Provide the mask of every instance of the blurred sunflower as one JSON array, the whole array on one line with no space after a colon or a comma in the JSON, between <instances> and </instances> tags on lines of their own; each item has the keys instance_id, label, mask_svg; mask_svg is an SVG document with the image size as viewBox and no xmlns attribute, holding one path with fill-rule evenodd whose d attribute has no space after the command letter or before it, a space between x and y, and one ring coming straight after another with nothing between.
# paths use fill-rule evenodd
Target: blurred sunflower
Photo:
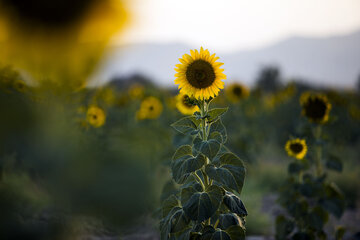
<instances>
[{"instance_id":1,"label":"blurred sunflower","mask_svg":"<svg viewBox=\"0 0 360 240\"><path fill-rule=\"evenodd\" d=\"M13 84L13 88L17 91L22 93L25 92L27 87L24 81L20 79L18 79L14 81Z\"/></svg>"},{"instance_id":2,"label":"blurred sunflower","mask_svg":"<svg viewBox=\"0 0 360 240\"><path fill-rule=\"evenodd\" d=\"M128 18L128 13L125 9L124 0L79 0L75 1L67 0L34 0L30 1L14 0L0 0L0 60L30 74L35 81L52 81L62 83L59 85L77 89L84 86L88 77L92 73L106 46L113 34L123 29Z\"/></svg>"},{"instance_id":3,"label":"blurred sunflower","mask_svg":"<svg viewBox=\"0 0 360 240\"><path fill-rule=\"evenodd\" d=\"M220 58L215 56L215 54L210 55L210 52L206 49L205 51L201 46L200 52L197 50L190 50L191 55L185 54L179 60L182 64L177 64L175 69L177 72L175 75L175 84L179 84L180 93L186 94L189 96L193 96L197 99L209 99L210 97L214 97L218 94L219 90L224 88L224 83L220 80L226 79L226 75L223 73L224 69L219 68L224 64L219 62L215 62Z\"/></svg>"},{"instance_id":4,"label":"blurred sunflower","mask_svg":"<svg viewBox=\"0 0 360 240\"><path fill-rule=\"evenodd\" d=\"M88 108L86 118L88 123L94 127L97 128L103 126L105 122L106 118L106 116L104 110L94 105L93 105Z\"/></svg>"},{"instance_id":5,"label":"blurred sunflower","mask_svg":"<svg viewBox=\"0 0 360 240\"><path fill-rule=\"evenodd\" d=\"M128 91L130 98L135 99L141 99L143 97L144 93L144 86L143 86L140 84L136 83L136 84L131 85Z\"/></svg>"},{"instance_id":6,"label":"blurred sunflower","mask_svg":"<svg viewBox=\"0 0 360 240\"><path fill-rule=\"evenodd\" d=\"M233 102L234 103L238 102L243 99L246 99L249 95L249 89L245 86L239 83L232 83L232 84L228 86L225 90L226 95L229 101Z\"/></svg>"},{"instance_id":7,"label":"blurred sunflower","mask_svg":"<svg viewBox=\"0 0 360 240\"><path fill-rule=\"evenodd\" d=\"M325 95L312 93L310 92L305 92L301 95L300 100L300 104L302 107L302 114L309 119L310 122L318 123L319 124L323 124L327 122L329 118L329 114L332 106L329 102L327 97Z\"/></svg>"},{"instance_id":8,"label":"blurred sunflower","mask_svg":"<svg viewBox=\"0 0 360 240\"><path fill-rule=\"evenodd\" d=\"M188 95L180 93L176 97L176 106L177 108L182 114L187 115L191 115L195 112L200 110L199 109L196 105L191 103L191 100Z\"/></svg>"},{"instance_id":9,"label":"blurred sunflower","mask_svg":"<svg viewBox=\"0 0 360 240\"><path fill-rule=\"evenodd\" d=\"M148 119L157 119L161 114L163 110L163 107L161 102L158 98L150 96L150 97L145 98L142 102L140 108L137 113L135 117L139 120Z\"/></svg>"},{"instance_id":10,"label":"blurred sunflower","mask_svg":"<svg viewBox=\"0 0 360 240\"><path fill-rule=\"evenodd\" d=\"M288 140L285 145L285 149L289 156L300 160L304 158L307 152L307 146L305 141L306 140L297 138L297 139Z\"/></svg>"}]
</instances>

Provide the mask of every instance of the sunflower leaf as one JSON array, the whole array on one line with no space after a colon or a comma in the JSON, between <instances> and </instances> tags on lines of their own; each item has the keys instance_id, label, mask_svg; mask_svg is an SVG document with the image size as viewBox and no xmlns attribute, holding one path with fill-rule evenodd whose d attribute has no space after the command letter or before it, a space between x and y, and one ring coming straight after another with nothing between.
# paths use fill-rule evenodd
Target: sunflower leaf
<instances>
[{"instance_id":1,"label":"sunflower leaf","mask_svg":"<svg viewBox=\"0 0 360 240\"><path fill-rule=\"evenodd\" d=\"M226 129L221 120L222 119L218 119L217 121L211 123L210 130L210 134L214 132L218 132L222 135L223 143L226 143L227 139L227 133Z\"/></svg>"},{"instance_id":2,"label":"sunflower leaf","mask_svg":"<svg viewBox=\"0 0 360 240\"><path fill-rule=\"evenodd\" d=\"M217 120L223 115L227 112L228 108L215 108L208 111L208 115L209 115L207 118L210 123L215 121Z\"/></svg>"},{"instance_id":3,"label":"sunflower leaf","mask_svg":"<svg viewBox=\"0 0 360 240\"><path fill-rule=\"evenodd\" d=\"M225 205L231 212L235 213L241 217L244 217L248 215L247 211L243 203L238 196L230 192L226 191L224 196L224 200L223 201Z\"/></svg>"},{"instance_id":4,"label":"sunflower leaf","mask_svg":"<svg viewBox=\"0 0 360 240\"><path fill-rule=\"evenodd\" d=\"M193 116L190 116L182 118L170 125L179 132L187 135L190 134L192 135L198 133L198 131L197 129L201 121L197 119Z\"/></svg>"},{"instance_id":5,"label":"sunflower leaf","mask_svg":"<svg viewBox=\"0 0 360 240\"><path fill-rule=\"evenodd\" d=\"M206 174L212 179L225 186L240 193L244 184L245 174L246 171L243 162L237 156L232 153L225 153L219 158L220 166L218 167L213 164L206 165L205 170Z\"/></svg>"},{"instance_id":6,"label":"sunflower leaf","mask_svg":"<svg viewBox=\"0 0 360 240\"><path fill-rule=\"evenodd\" d=\"M222 188L215 185L213 185L202 191L197 191L195 188L191 187L183 189L181 193L181 201L184 211L189 218L194 221L201 222L211 217L216 211L218 209L223 198L224 192Z\"/></svg>"},{"instance_id":7,"label":"sunflower leaf","mask_svg":"<svg viewBox=\"0 0 360 240\"><path fill-rule=\"evenodd\" d=\"M202 141L200 138L196 138L194 141L194 149L202 153L206 156L211 160L216 156L220 149L220 144L217 140L213 139L210 139L206 141Z\"/></svg>"},{"instance_id":8,"label":"sunflower leaf","mask_svg":"<svg viewBox=\"0 0 360 240\"><path fill-rule=\"evenodd\" d=\"M196 157L190 156L188 154L176 159L175 158L171 165L174 180L178 183L184 183L184 182L192 172L194 172L199 169L204 165L206 161L206 157L202 154L200 154Z\"/></svg>"}]
</instances>

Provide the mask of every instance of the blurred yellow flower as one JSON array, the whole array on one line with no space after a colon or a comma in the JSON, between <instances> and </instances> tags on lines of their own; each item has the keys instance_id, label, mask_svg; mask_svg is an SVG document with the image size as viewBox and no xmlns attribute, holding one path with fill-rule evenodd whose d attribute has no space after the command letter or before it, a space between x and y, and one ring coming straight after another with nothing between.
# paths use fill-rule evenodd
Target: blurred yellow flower
<instances>
[{"instance_id":1,"label":"blurred yellow flower","mask_svg":"<svg viewBox=\"0 0 360 240\"><path fill-rule=\"evenodd\" d=\"M224 64L219 62L215 62L220 58L215 56L215 54L210 55L210 53L207 49L205 50L201 47L200 51L196 50L190 50L191 55L185 54L179 60L181 64L176 64L175 84L179 84L180 93L187 94L188 96L192 96L198 99L208 99L217 96L219 91L224 88L224 83L220 80L226 79L226 75L223 73L224 69L219 68Z\"/></svg>"},{"instance_id":2,"label":"blurred yellow flower","mask_svg":"<svg viewBox=\"0 0 360 240\"><path fill-rule=\"evenodd\" d=\"M38 0L27 1L5 0L0 0L0 61L7 63L22 71L27 73L36 81L51 81L58 82L64 88L78 89L85 86L88 77L93 71L105 48L113 34L123 29L128 19L128 13L125 9L125 0L80 0L76 1L66 0L54 0L50 1Z\"/></svg>"},{"instance_id":3,"label":"blurred yellow flower","mask_svg":"<svg viewBox=\"0 0 360 240\"><path fill-rule=\"evenodd\" d=\"M308 118L310 122L318 123L319 124L323 124L327 122L329 118L329 114L332 106L325 95L308 92L305 92L301 95L300 100L300 104L302 107L302 115L303 115Z\"/></svg>"},{"instance_id":4,"label":"blurred yellow flower","mask_svg":"<svg viewBox=\"0 0 360 240\"><path fill-rule=\"evenodd\" d=\"M187 115L192 115L194 112L199 111L199 110L198 106L194 105L190 103L190 99L188 95L180 93L176 97L176 106L177 108L182 114Z\"/></svg>"},{"instance_id":5,"label":"blurred yellow flower","mask_svg":"<svg viewBox=\"0 0 360 240\"><path fill-rule=\"evenodd\" d=\"M307 146L305 141L306 140L297 138L297 139L288 140L285 145L285 149L289 156L300 160L304 158L307 152Z\"/></svg>"},{"instance_id":6,"label":"blurred yellow flower","mask_svg":"<svg viewBox=\"0 0 360 240\"><path fill-rule=\"evenodd\" d=\"M91 125L96 128L103 126L105 122L106 118L106 116L104 110L94 105L93 105L89 107L87 111L87 117L86 115L87 122Z\"/></svg>"},{"instance_id":7,"label":"blurred yellow flower","mask_svg":"<svg viewBox=\"0 0 360 240\"><path fill-rule=\"evenodd\" d=\"M226 86L225 92L227 97L230 102L235 103L240 101L241 100L246 99L249 95L249 89L245 86L239 83L232 83L232 84L227 87Z\"/></svg>"},{"instance_id":8,"label":"blurred yellow flower","mask_svg":"<svg viewBox=\"0 0 360 240\"><path fill-rule=\"evenodd\" d=\"M137 113L135 117L139 120L148 119L157 119L161 114L163 110L163 106L161 102L158 98L150 96L150 97L145 98L142 102L140 108Z\"/></svg>"},{"instance_id":9,"label":"blurred yellow flower","mask_svg":"<svg viewBox=\"0 0 360 240\"><path fill-rule=\"evenodd\" d=\"M25 92L27 87L24 81L19 79L18 79L14 81L13 84L13 88L17 91L22 93Z\"/></svg>"},{"instance_id":10,"label":"blurred yellow flower","mask_svg":"<svg viewBox=\"0 0 360 240\"><path fill-rule=\"evenodd\" d=\"M144 95L144 86L140 85L142 84L135 84L131 85L128 91L130 98L135 99L141 99Z\"/></svg>"}]
</instances>

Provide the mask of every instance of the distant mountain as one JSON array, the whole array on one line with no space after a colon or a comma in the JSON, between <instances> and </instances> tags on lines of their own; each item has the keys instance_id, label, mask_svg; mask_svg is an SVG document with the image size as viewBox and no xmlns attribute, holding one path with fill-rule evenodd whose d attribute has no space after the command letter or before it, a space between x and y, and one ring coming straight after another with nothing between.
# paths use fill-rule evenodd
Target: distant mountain
<instances>
[{"instance_id":1,"label":"distant mountain","mask_svg":"<svg viewBox=\"0 0 360 240\"><path fill-rule=\"evenodd\" d=\"M225 63L224 67L229 81L238 80L251 85L254 81L260 69L264 66L270 65L279 67L285 80L293 78L302 79L307 82L323 86L354 87L360 72L360 30L352 34L322 38L293 37L269 46L253 50L241 51L236 51L232 53L226 53L216 52L221 57L221 61ZM115 77L119 77L131 75L135 73L139 73L149 77L156 83L167 86L172 86L174 78L174 67L180 57L194 47L187 46L182 44L152 44L140 44L123 47L114 47L110 49L99 69L96 75L96 82L105 82Z\"/></svg>"}]
</instances>

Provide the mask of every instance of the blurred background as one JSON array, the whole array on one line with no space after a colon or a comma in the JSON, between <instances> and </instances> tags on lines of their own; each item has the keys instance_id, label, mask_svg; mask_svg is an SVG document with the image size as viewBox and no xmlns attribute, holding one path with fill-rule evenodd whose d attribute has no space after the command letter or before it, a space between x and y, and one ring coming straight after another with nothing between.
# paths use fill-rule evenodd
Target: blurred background
<instances>
[{"instance_id":1,"label":"blurred background","mask_svg":"<svg viewBox=\"0 0 360 240\"><path fill-rule=\"evenodd\" d=\"M201 46L218 55L224 64L226 77L225 88L236 82L241 84L244 94L237 95L225 90L214 100L214 105L231 107L223 120L229 135L227 146L245 161L248 172L242 196L249 213L247 220L247 235L269 237L274 236L274 219L281 209L276 201L278 189L286 179L288 159L283 146L290 136L300 136L306 129L306 120L302 118L299 97L302 92L310 90L326 93L332 105L331 120L324 128L330 149L344 161L343 173L331 172L328 178L337 183L346 196L346 210L341 219L330 219L328 228L341 224L347 227L346 237L350 238L360 231L360 178L360 2L356 0L320 0L316 1L256 0L192 0L175 1L163 0L30 0L0 0L0 233L1 239L159 239L157 212L162 199L161 193L171 176L168 166L176 147L182 144L183 137L170 128L170 124L183 116L176 106L177 89L174 83L175 65L183 54ZM156 110L150 114L145 114L144 109L149 106Z\"/></svg>"}]
</instances>

